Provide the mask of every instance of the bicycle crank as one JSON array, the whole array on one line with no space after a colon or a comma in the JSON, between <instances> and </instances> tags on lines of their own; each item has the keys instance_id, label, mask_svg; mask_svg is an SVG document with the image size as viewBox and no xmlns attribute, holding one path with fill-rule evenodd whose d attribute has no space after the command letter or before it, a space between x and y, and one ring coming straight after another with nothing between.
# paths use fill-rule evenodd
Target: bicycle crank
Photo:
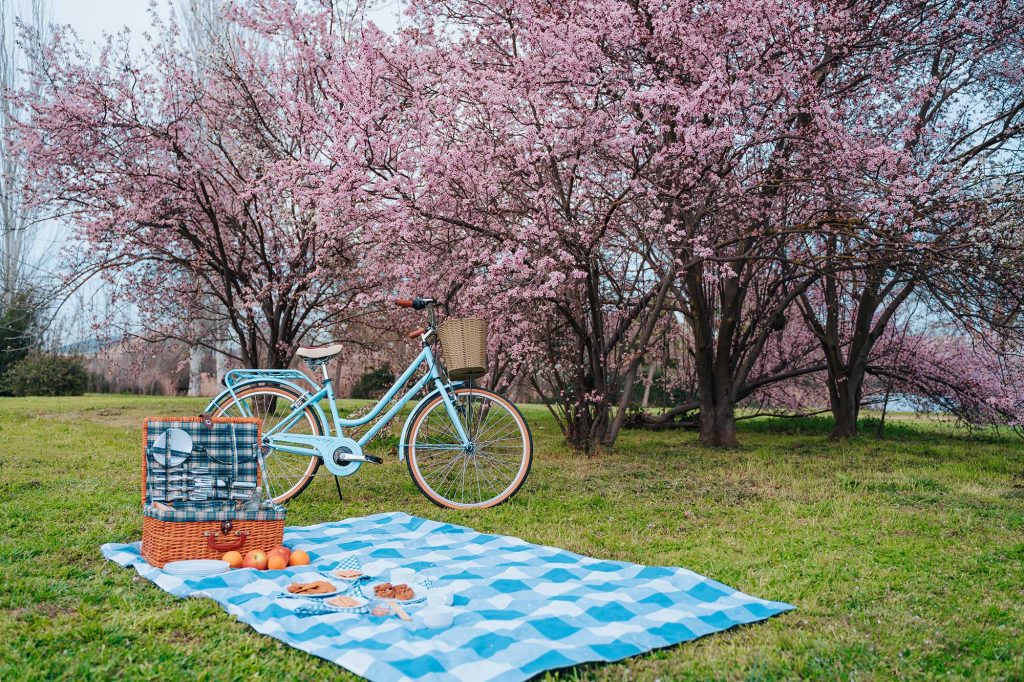
<instances>
[{"instance_id":1,"label":"bicycle crank","mask_svg":"<svg viewBox=\"0 0 1024 682\"><path fill-rule=\"evenodd\" d=\"M329 471L337 476L350 475L363 463L367 462L377 464L381 464L383 460L378 457L364 453L360 445L355 440L344 437L330 438L330 444L324 442L324 446L333 447L333 451L329 456L324 452L323 459Z\"/></svg>"},{"instance_id":2,"label":"bicycle crank","mask_svg":"<svg viewBox=\"0 0 1024 682\"><path fill-rule=\"evenodd\" d=\"M364 463L382 464L383 460L378 457L364 453L358 442L348 437L329 437L305 434L295 434L285 433L268 438L270 447L283 451L320 457L330 472L336 476L345 476L353 474Z\"/></svg>"}]
</instances>

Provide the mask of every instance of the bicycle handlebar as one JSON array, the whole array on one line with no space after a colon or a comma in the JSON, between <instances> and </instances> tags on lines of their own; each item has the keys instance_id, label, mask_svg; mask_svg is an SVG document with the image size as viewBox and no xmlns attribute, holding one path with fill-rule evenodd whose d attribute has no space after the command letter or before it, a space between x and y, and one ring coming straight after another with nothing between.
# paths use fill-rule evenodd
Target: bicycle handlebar
<instances>
[{"instance_id":1,"label":"bicycle handlebar","mask_svg":"<svg viewBox=\"0 0 1024 682\"><path fill-rule=\"evenodd\" d=\"M422 310L434 304L434 299L416 297L412 299L393 299L396 306L404 308L411 308L417 310Z\"/></svg>"}]
</instances>

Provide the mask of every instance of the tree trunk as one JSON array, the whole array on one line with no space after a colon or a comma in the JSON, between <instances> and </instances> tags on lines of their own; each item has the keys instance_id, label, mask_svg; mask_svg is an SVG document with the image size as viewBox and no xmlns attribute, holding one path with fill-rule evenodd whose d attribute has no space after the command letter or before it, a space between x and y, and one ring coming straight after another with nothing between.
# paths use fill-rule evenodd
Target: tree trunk
<instances>
[{"instance_id":1,"label":"tree trunk","mask_svg":"<svg viewBox=\"0 0 1024 682\"><path fill-rule=\"evenodd\" d=\"M648 407L655 368L655 363L652 362L649 366L646 378L644 383L644 387L641 404L641 409L646 411Z\"/></svg>"},{"instance_id":2,"label":"tree trunk","mask_svg":"<svg viewBox=\"0 0 1024 682\"><path fill-rule=\"evenodd\" d=\"M836 423L829 437L834 440L856 437L858 430L857 423L868 363L875 346L898 309L914 290L915 281L886 280L886 271L869 268L860 273L847 273L848 282L841 286L837 275L831 274L824 278L823 294L825 307L825 319L821 320L809 297L803 295L797 300L801 313L809 328L819 341L828 366L827 382L830 394L830 406ZM843 315L849 315L852 308L853 314L848 319L849 332L843 333ZM837 240L833 239L828 246L830 259L836 252ZM843 294L844 289L854 290L857 294Z\"/></svg>"},{"instance_id":3,"label":"tree trunk","mask_svg":"<svg viewBox=\"0 0 1024 682\"><path fill-rule=\"evenodd\" d=\"M735 399L731 361L731 346L742 298L735 277L721 283L722 292L721 297L722 318L716 330L710 305L704 289L705 283L699 268L694 268L687 273L686 280L691 306L687 319L693 333L693 352L700 397L700 439L704 444L716 447L737 447L735 415Z\"/></svg>"},{"instance_id":4,"label":"tree trunk","mask_svg":"<svg viewBox=\"0 0 1024 682\"><path fill-rule=\"evenodd\" d=\"M598 405L577 405L567 410L566 429L565 435L567 443L571 449L586 455L594 454L598 447L605 442L611 420L609 407L605 404Z\"/></svg>"},{"instance_id":5,"label":"tree trunk","mask_svg":"<svg viewBox=\"0 0 1024 682\"><path fill-rule=\"evenodd\" d=\"M884 438L885 422L889 403L891 395L891 386L887 386L883 403L882 412L876 434L878 438Z\"/></svg>"},{"instance_id":6,"label":"tree trunk","mask_svg":"<svg viewBox=\"0 0 1024 682\"><path fill-rule=\"evenodd\" d=\"M859 389L854 391L847 376L840 376L837 381L833 381L831 375L829 381L830 405L834 420L834 426L829 438L833 440L852 438L857 435L857 422L859 414Z\"/></svg>"},{"instance_id":7,"label":"tree trunk","mask_svg":"<svg viewBox=\"0 0 1024 682\"><path fill-rule=\"evenodd\" d=\"M201 395L201 378L202 348L196 347L191 349L189 365L189 378L188 391L187 395L191 397L196 397Z\"/></svg>"},{"instance_id":8,"label":"tree trunk","mask_svg":"<svg viewBox=\"0 0 1024 682\"><path fill-rule=\"evenodd\" d=\"M736 436L735 406L730 387L714 387L711 391L702 392L699 416L700 436L701 442L712 447L738 447L739 443Z\"/></svg>"},{"instance_id":9,"label":"tree trunk","mask_svg":"<svg viewBox=\"0 0 1024 682\"><path fill-rule=\"evenodd\" d=\"M222 350L222 352L215 352L215 365L216 379L219 386L223 383L224 376L227 371L228 357L227 352L228 350L226 341L219 346Z\"/></svg>"}]
</instances>

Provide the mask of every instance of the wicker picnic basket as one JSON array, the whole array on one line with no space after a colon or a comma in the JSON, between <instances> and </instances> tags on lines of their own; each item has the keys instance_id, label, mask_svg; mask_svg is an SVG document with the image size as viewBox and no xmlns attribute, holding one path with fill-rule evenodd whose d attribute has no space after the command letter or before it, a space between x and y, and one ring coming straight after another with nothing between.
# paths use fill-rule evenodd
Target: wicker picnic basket
<instances>
[{"instance_id":1,"label":"wicker picnic basket","mask_svg":"<svg viewBox=\"0 0 1024 682\"><path fill-rule=\"evenodd\" d=\"M142 556L152 565L161 567L168 562L187 559L219 559L227 551L235 550L244 553L254 549L267 550L282 544L286 510L279 505L264 505L258 509L243 509L237 497L237 490L258 491L261 485L260 421L252 418L148 417L143 424L143 470L142 481L143 523ZM180 457L181 463L170 466L175 460L170 446L171 436L165 435L162 450L158 445L162 434L168 434L170 428L187 432L196 447L188 457ZM200 488L195 485L196 480L206 480L208 487ZM182 482L171 492L170 479ZM170 473L172 469L184 468L180 473Z\"/></svg>"},{"instance_id":2,"label":"wicker picnic basket","mask_svg":"<svg viewBox=\"0 0 1024 682\"><path fill-rule=\"evenodd\" d=\"M448 374L451 379L462 380L483 376L487 371L487 334L488 326L486 320L475 318L448 318L438 328L438 333Z\"/></svg>"}]
</instances>

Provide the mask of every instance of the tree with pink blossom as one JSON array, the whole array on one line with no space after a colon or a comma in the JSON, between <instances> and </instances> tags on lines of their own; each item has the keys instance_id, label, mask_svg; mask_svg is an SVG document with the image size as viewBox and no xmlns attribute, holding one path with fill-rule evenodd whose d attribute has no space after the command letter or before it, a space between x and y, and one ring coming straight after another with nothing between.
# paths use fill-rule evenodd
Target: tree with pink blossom
<instances>
[{"instance_id":1,"label":"tree with pink blossom","mask_svg":"<svg viewBox=\"0 0 1024 682\"><path fill-rule=\"evenodd\" d=\"M823 220L813 243L830 265L798 301L801 314L818 340L828 368L828 387L835 424L833 438L856 435L858 413L876 344L883 343L896 314L913 304L932 315L947 315L964 321L976 309L961 294L977 288L990 291L995 280L1020 273L1020 225L1003 218L1021 199L1007 192L1003 179L1012 179L1024 133L1024 89L1019 65L1024 58L1020 6L1010 3L933 3L918 17L913 8L880 17L892 30L871 29L871 48L862 48L870 36L833 53L835 79L849 101L839 123L857 133L845 143L858 148L845 156L847 183L829 195L835 213ZM1018 294L1003 286L999 294L1005 304L1020 298ZM958 305L947 302L949 292L959 299ZM859 103L872 102L867 110Z\"/></svg>"},{"instance_id":2,"label":"tree with pink blossom","mask_svg":"<svg viewBox=\"0 0 1024 682\"><path fill-rule=\"evenodd\" d=\"M356 223L328 234L321 227L318 208L302 199L306 163L320 155L323 131L309 123L323 113L314 78L304 67L299 46L272 43L274 38L243 29L227 32L199 55L184 44L174 23L162 24L154 17L154 32L139 51L129 50L126 36L109 37L96 58L88 56L68 29L58 29L48 45L36 41L40 93L22 92L22 104L31 110L31 119L17 131L37 200L76 225L82 251L71 256L102 272L118 299L134 305L140 318L136 332L150 340L173 338L222 351L217 335L196 338L196 330L227 329L236 346L235 359L251 367L286 367L299 343L315 340L318 331L344 329L345 322L362 313L352 306L374 284L359 267L363 247ZM347 197L356 204L358 191Z\"/></svg>"}]
</instances>

